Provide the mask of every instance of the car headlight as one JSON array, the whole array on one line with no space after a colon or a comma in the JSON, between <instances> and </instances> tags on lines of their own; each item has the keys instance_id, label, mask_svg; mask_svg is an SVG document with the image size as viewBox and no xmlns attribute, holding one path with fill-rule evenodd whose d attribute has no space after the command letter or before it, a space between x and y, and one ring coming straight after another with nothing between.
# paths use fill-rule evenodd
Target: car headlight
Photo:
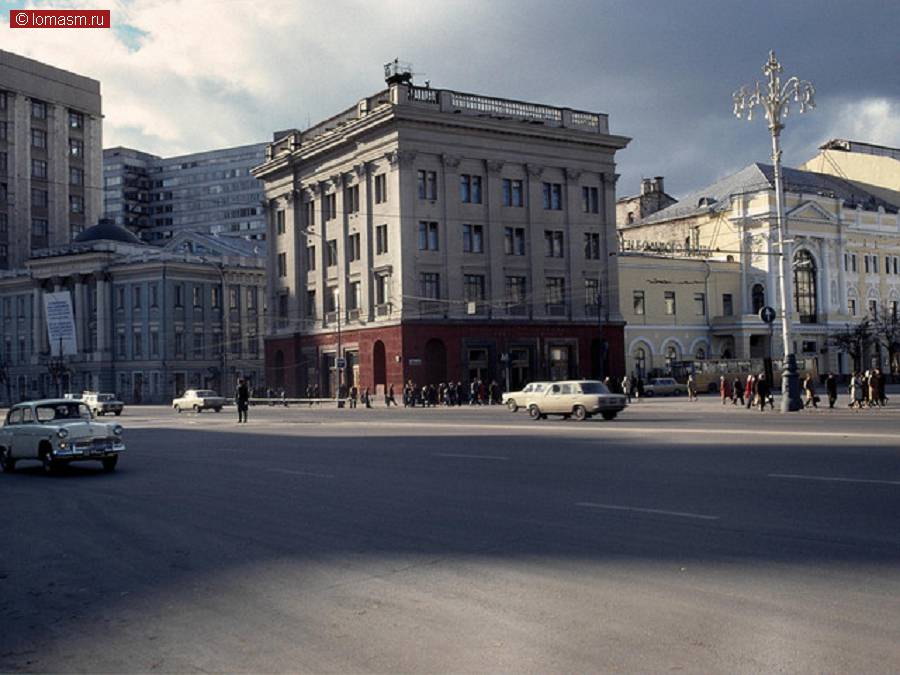
<instances>
[{"instance_id":1,"label":"car headlight","mask_svg":"<svg viewBox=\"0 0 900 675\"><path fill-rule=\"evenodd\" d=\"M121 436L124 430L122 426L122 425L117 424L112 429L113 433L117 436Z\"/></svg>"},{"instance_id":2,"label":"car headlight","mask_svg":"<svg viewBox=\"0 0 900 675\"><path fill-rule=\"evenodd\" d=\"M67 438L69 434L68 430L64 428L60 428L62 429L57 430L57 436L62 439Z\"/></svg>"}]
</instances>

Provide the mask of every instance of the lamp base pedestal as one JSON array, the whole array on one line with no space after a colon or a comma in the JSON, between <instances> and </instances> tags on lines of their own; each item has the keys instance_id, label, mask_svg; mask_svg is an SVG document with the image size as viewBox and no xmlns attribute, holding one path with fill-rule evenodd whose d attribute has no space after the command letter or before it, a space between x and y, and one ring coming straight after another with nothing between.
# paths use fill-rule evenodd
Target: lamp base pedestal
<instances>
[{"instance_id":1,"label":"lamp base pedestal","mask_svg":"<svg viewBox=\"0 0 900 675\"><path fill-rule=\"evenodd\" d=\"M799 374L797 368L796 358L794 354L789 354L787 358L787 364L782 373L782 389L781 412L792 412L801 410L804 407L801 395L800 388Z\"/></svg>"}]
</instances>

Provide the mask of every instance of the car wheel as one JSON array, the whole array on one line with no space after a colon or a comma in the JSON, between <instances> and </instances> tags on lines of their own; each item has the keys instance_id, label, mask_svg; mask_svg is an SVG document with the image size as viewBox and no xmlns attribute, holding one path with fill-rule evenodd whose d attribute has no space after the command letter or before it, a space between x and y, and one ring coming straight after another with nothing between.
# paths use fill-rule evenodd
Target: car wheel
<instances>
[{"instance_id":1,"label":"car wheel","mask_svg":"<svg viewBox=\"0 0 900 675\"><path fill-rule=\"evenodd\" d=\"M541 413L539 409L535 404L529 407L528 413L532 420L537 420L545 418Z\"/></svg>"},{"instance_id":2,"label":"car wheel","mask_svg":"<svg viewBox=\"0 0 900 675\"><path fill-rule=\"evenodd\" d=\"M115 411L115 416L120 416L122 411Z\"/></svg>"},{"instance_id":3,"label":"car wheel","mask_svg":"<svg viewBox=\"0 0 900 675\"><path fill-rule=\"evenodd\" d=\"M10 451L6 448L2 448L0 451L0 467L4 473L14 473L16 461L11 456Z\"/></svg>"},{"instance_id":4,"label":"car wheel","mask_svg":"<svg viewBox=\"0 0 900 675\"><path fill-rule=\"evenodd\" d=\"M176 413L180 414L182 411L181 407L177 405L175 405L174 408L176 412Z\"/></svg>"},{"instance_id":5,"label":"car wheel","mask_svg":"<svg viewBox=\"0 0 900 675\"><path fill-rule=\"evenodd\" d=\"M201 413L202 409L199 405L195 404L192 408L194 412L198 414Z\"/></svg>"},{"instance_id":6,"label":"car wheel","mask_svg":"<svg viewBox=\"0 0 900 675\"><path fill-rule=\"evenodd\" d=\"M603 418L603 419L608 421L613 420L617 416L617 412L611 411L606 411L601 413Z\"/></svg>"},{"instance_id":7,"label":"car wheel","mask_svg":"<svg viewBox=\"0 0 900 675\"><path fill-rule=\"evenodd\" d=\"M42 467L45 474L55 474L59 468L59 462L55 461L49 449L45 450L41 455Z\"/></svg>"},{"instance_id":8,"label":"car wheel","mask_svg":"<svg viewBox=\"0 0 900 675\"><path fill-rule=\"evenodd\" d=\"M587 417L587 411L582 405L578 405L574 407L572 415L573 418L578 421L584 421Z\"/></svg>"},{"instance_id":9,"label":"car wheel","mask_svg":"<svg viewBox=\"0 0 900 675\"><path fill-rule=\"evenodd\" d=\"M118 455L102 459L102 466L104 472L113 472L117 465L118 459Z\"/></svg>"},{"instance_id":10,"label":"car wheel","mask_svg":"<svg viewBox=\"0 0 900 675\"><path fill-rule=\"evenodd\" d=\"M507 407L509 411L514 413L517 412L518 408L517 404L514 400L510 399L507 403Z\"/></svg>"},{"instance_id":11,"label":"car wheel","mask_svg":"<svg viewBox=\"0 0 900 675\"><path fill-rule=\"evenodd\" d=\"M221 407L217 407L213 409L216 413L220 413L222 409Z\"/></svg>"}]
</instances>

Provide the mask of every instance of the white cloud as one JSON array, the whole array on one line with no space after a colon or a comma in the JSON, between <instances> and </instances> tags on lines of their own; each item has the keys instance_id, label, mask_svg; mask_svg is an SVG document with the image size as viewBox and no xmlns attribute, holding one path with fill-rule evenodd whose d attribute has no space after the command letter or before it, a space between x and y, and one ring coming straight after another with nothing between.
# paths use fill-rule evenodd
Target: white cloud
<instances>
[{"instance_id":1,"label":"white cloud","mask_svg":"<svg viewBox=\"0 0 900 675\"><path fill-rule=\"evenodd\" d=\"M884 98L867 98L859 101L847 102L840 105L834 119L829 126L830 138L843 138L900 148L900 101L894 101Z\"/></svg>"}]
</instances>

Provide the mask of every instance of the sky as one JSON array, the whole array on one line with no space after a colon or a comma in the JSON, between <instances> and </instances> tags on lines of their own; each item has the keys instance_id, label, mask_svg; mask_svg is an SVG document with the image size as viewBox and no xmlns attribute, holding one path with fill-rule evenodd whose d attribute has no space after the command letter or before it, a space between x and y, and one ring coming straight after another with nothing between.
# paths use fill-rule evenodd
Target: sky
<instances>
[{"instance_id":1,"label":"sky","mask_svg":"<svg viewBox=\"0 0 900 675\"><path fill-rule=\"evenodd\" d=\"M383 64L396 58L412 63L418 84L430 79L430 86L609 113L611 131L634 139L618 156L618 196L638 193L640 177L665 176L666 191L677 198L757 161L770 162L770 138L761 115L750 124L732 116L732 92L759 79L770 48L775 50L788 75L812 81L817 91L815 111L789 118L783 136L784 162L795 166L816 155L818 145L831 138L847 138L900 148L900 4L894 0L620 0L327 0L78 0L74 2L25 2L0 0L0 48L98 79L102 85L105 147L123 145L165 156L269 140L274 130L306 126L339 112L383 87ZM112 29L76 30L9 29L9 9L111 9Z\"/></svg>"}]
</instances>

